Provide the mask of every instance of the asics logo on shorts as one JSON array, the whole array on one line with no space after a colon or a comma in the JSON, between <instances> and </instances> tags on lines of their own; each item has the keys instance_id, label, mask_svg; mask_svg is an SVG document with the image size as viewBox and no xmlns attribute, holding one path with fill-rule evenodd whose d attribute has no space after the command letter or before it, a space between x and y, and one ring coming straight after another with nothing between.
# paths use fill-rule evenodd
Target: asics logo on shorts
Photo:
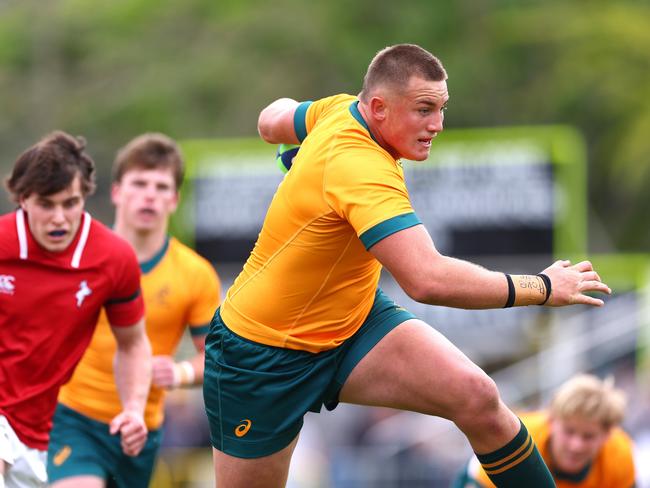
<instances>
[{"instance_id":1,"label":"asics logo on shorts","mask_svg":"<svg viewBox=\"0 0 650 488\"><path fill-rule=\"evenodd\" d=\"M72 451L70 447L66 445L57 452L53 458L53 463L55 466L59 466L63 464L68 458L70 455Z\"/></svg>"},{"instance_id":2,"label":"asics logo on shorts","mask_svg":"<svg viewBox=\"0 0 650 488\"><path fill-rule=\"evenodd\" d=\"M242 419L240 424L236 427L234 432L237 437L242 437L246 435L250 429L252 424L251 420L247 419Z\"/></svg>"}]
</instances>

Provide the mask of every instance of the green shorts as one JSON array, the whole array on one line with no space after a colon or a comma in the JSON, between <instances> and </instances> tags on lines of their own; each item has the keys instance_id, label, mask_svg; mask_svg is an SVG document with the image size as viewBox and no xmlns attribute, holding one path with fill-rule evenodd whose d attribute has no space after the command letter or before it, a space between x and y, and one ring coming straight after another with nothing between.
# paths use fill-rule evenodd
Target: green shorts
<instances>
[{"instance_id":1,"label":"green shorts","mask_svg":"<svg viewBox=\"0 0 650 488\"><path fill-rule=\"evenodd\" d=\"M235 457L254 458L269 455L286 447L299 434L306 411L319 412L324 405L329 411L336 407L340 390L356 365L384 336L398 325L415 316L397 305L378 289L372 309L361 328L340 347L315 354L308 352L263 345L243 338L230 331L221 319L218 309L215 314L206 341L206 354L203 392L211 433L211 443L217 449Z\"/></svg>"},{"instance_id":2,"label":"green shorts","mask_svg":"<svg viewBox=\"0 0 650 488\"><path fill-rule=\"evenodd\" d=\"M108 424L94 420L59 403L54 416L48 451L47 472L49 483L75 476L92 475L108 481L106 487L133 488L148 488L161 439L161 430L150 431L144 448L137 457L131 457L124 454L120 444L120 435L110 435Z\"/></svg>"}]
</instances>

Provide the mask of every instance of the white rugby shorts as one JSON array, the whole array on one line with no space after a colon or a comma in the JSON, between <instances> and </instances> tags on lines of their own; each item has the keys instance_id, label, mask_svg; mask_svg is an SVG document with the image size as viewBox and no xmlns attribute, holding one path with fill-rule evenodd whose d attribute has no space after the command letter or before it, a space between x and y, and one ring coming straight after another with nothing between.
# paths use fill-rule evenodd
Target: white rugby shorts
<instances>
[{"instance_id":1,"label":"white rugby shorts","mask_svg":"<svg viewBox=\"0 0 650 488\"><path fill-rule=\"evenodd\" d=\"M0 459L4 460L5 466L4 480L6 488L40 488L46 486L47 479L46 468L47 452L31 448L22 443L5 417L0 414Z\"/></svg>"}]
</instances>

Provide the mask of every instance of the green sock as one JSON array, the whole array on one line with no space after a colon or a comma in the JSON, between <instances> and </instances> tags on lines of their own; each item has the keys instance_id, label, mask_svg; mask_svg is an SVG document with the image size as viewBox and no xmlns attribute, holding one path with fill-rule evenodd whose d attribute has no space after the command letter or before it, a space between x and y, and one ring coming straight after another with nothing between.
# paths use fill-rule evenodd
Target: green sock
<instances>
[{"instance_id":1,"label":"green sock","mask_svg":"<svg viewBox=\"0 0 650 488\"><path fill-rule=\"evenodd\" d=\"M503 447L493 452L476 456L484 470L494 484L499 488L537 488L556 487L555 483L534 442L523 423L521 423L521 429L514 439Z\"/></svg>"}]
</instances>

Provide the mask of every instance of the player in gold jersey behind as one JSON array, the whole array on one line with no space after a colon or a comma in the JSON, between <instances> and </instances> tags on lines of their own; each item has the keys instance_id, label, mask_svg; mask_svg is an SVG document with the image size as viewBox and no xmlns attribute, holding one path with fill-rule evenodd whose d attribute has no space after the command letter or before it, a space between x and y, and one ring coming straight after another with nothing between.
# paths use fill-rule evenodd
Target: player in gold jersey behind
<instances>
[{"instance_id":1,"label":"player in gold jersey behind","mask_svg":"<svg viewBox=\"0 0 650 488\"><path fill-rule=\"evenodd\" d=\"M522 414L521 418L536 441L542 456L550 469L558 488L631 488L635 486L635 471L632 441L619 425L623 419L626 401L623 391L614 388L610 380L602 380L595 376L583 374L571 378L558 389L548 410ZM456 482L455 488L490 488L494 486L474 456Z\"/></svg>"},{"instance_id":2,"label":"player in gold jersey behind","mask_svg":"<svg viewBox=\"0 0 650 488\"><path fill-rule=\"evenodd\" d=\"M91 343L69 383L61 390L48 453L48 476L54 488L91 488L109 486L128 488L148 487L160 441L165 393L167 389L201 384L203 379L204 343L209 321L220 299L220 282L210 263L168 234L168 219L177 206L183 175L183 164L177 144L166 136L154 133L138 136L118 152L113 169L112 200L116 208L114 231L129 242L136 251L142 273L141 282L146 309L146 329L153 351L152 385L145 410L145 421L150 434L147 444L138 457L125 456L115 437L109 434L107 424L120 406L114 382L112 365L115 346L105 316L101 316ZM172 358L187 326L198 354L189 360L176 363Z\"/></svg>"}]
</instances>

